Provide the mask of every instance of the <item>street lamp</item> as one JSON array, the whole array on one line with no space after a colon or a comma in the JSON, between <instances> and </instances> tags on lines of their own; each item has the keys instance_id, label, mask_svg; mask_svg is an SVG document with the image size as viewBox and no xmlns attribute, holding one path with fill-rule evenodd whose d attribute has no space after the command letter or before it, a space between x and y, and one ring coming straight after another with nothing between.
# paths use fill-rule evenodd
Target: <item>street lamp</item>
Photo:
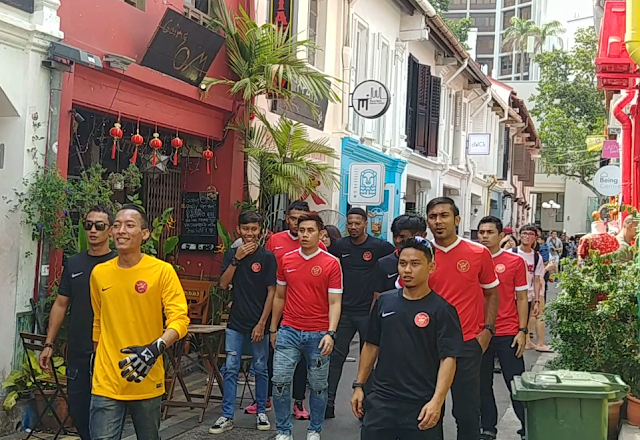
<instances>
[{"instance_id":1,"label":"street lamp","mask_svg":"<svg viewBox=\"0 0 640 440\"><path fill-rule=\"evenodd\" d=\"M543 202L542 204L542 208L547 211L545 211L549 217L551 217L555 216L558 210L561 209L561 205L557 204L554 200L550 200L547 202Z\"/></svg>"}]
</instances>

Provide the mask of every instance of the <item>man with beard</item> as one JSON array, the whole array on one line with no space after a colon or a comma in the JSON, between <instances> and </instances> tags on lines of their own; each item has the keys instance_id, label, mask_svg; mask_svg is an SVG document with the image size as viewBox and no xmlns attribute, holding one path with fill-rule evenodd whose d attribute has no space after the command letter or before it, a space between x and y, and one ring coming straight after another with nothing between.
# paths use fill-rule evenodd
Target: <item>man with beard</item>
<instances>
[{"instance_id":1,"label":"man with beard","mask_svg":"<svg viewBox=\"0 0 640 440\"><path fill-rule=\"evenodd\" d=\"M90 276L94 267L99 264L110 260L117 255L109 246L109 239L115 215L105 206L96 206L90 209L82 226L86 233L90 250L71 256L65 263L57 297L50 312L49 325L45 346L40 356L40 365L43 370L50 371L51 367L50 361L56 336L70 306L70 313L67 368L66 368L69 405L69 413L82 440L91 440L89 429L89 410L91 399L91 358L94 352L92 337L93 316L90 291Z\"/></svg>"},{"instance_id":2,"label":"man with beard","mask_svg":"<svg viewBox=\"0 0 640 440\"><path fill-rule=\"evenodd\" d=\"M325 227L318 214L309 213L301 216L298 222L298 230L301 247L284 255L278 267L276 295L274 299L270 339L274 347L273 378L273 388L277 433L276 440L292 440L292 427L290 414L291 396L291 384L298 359L303 355L309 366L310 405L310 422L307 432L307 440L320 440L327 400L329 356L333 350L335 333L339 322L342 296L342 274L339 261L329 253L319 248L320 232ZM283 317L280 329L274 327Z\"/></svg>"},{"instance_id":3,"label":"man with beard","mask_svg":"<svg viewBox=\"0 0 640 440\"><path fill-rule=\"evenodd\" d=\"M329 252L339 259L341 264L344 283L344 290L342 306L342 313L336 333L335 345L331 358L329 373L329 395L325 418L335 418L334 402L344 363L349 352L351 342L357 332L360 337L360 347L364 344L368 316L374 299L376 268L379 259L392 253L395 249L390 243L371 236L367 232L368 222L366 212L360 208L351 208L347 214L347 225L349 236L340 239L329 248Z\"/></svg>"},{"instance_id":4,"label":"man with beard","mask_svg":"<svg viewBox=\"0 0 640 440\"><path fill-rule=\"evenodd\" d=\"M364 347L360 359L357 379L353 384L354 391L351 401L352 409L356 418L364 417L361 433L361 440L443 440L442 409L456 371L456 358L463 354L462 329L455 309L429 287L430 274L434 271L434 253L432 245L422 237L414 237L404 242L400 247L398 268L404 287L384 293L377 300L371 313ZM362 389L370 374L377 359L377 365L372 390L366 399L367 412L363 411L364 393Z\"/></svg>"},{"instance_id":5,"label":"man with beard","mask_svg":"<svg viewBox=\"0 0 640 440\"><path fill-rule=\"evenodd\" d=\"M426 221L422 217L411 214L403 214L394 219L391 226L391 229L396 250L392 253L380 259L377 264L375 275L377 279L375 293L376 298L381 293L386 291L395 289L398 276L399 249L404 241L417 236L421 237L425 237L427 228Z\"/></svg>"},{"instance_id":6,"label":"man with beard","mask_svg":"<svg viewBox=\"0 0 640 440\"><path fill-rule=\"evenodd\" d=\"M522 357L526 342L528 314L528 303L527 294L528 290L527 271L525 260L515 253L501 249L500 242L504 236L501 219L491 216L480 219L478 235L480 241L491 253L494 260L495 270L500 282L498 289L500 297L500 304L496 321L496 332L483 356L480 373L481 393L481 432L480 440L495 440L497 435L498 414L493 389L494 358L500 359L501 370L507 387L511 393L511 382L515 376L520 376L525 370L524 361ZM522 425L519 433L524 440L525 414L523 403L512 399L513 408Z\"/></svg>"},{"instance_id":7,"label":"man with beard","mask_svg":"<svg viewBox=\"0 0 640 440\"><path fill-rule=\"evenodd\" d=\"M460 222L459 211L453 200L447 197L431 199L427 207L427 220L429 228L434 236L436 268L429 281L430 287L457 309L463 332L463 355L457 359L456 375L451 390L453 401L452 413L457 422L458 440L477 440L480 432L480 366L483 352L487 349L491 339L495 332L495 323L499 305L499 298L497 288L499 282L494 270L494 264L490 253L484 246L457 236L456 229Z\"/></svg>"}]
</instances>

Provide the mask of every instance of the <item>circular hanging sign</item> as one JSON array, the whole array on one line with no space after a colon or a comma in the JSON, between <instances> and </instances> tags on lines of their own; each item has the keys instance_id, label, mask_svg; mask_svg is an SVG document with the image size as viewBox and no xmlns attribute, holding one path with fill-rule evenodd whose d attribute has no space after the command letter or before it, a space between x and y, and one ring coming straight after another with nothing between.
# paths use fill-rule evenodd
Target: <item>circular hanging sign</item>
<instances>
[{"instance_id":1,"label":"circular hanging sign","mask_svg":"<svg viewBox=\"0 0 640 440\"><path fill-rule=\"evenodd\" d=\"M620 167L615 165L608 165L599 169L595 174L593 178L593 184L596 190L603 196L616 196L620 194L621 190L621 183L622 183Z\"/></svg>"},{"instance_id":2,"label":"circular hanging sign","mask_svg":"<svg viewBox=\"0 0 640 440\"><path fill-rule=\"evenodd\" d=\"M367 119L375 119L380 117L386 113L390 106L390 95L389 91L385 85L378 81L372 80L366 80L356 85L351 95L351 104L356 114Z\"/></svg>"}]
</instances>

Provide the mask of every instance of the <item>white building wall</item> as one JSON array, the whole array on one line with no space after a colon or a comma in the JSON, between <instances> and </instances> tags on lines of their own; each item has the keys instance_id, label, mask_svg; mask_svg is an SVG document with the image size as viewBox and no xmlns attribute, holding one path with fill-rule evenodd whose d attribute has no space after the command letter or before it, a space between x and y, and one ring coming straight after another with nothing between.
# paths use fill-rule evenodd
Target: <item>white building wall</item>
<instances>
[{"instance_id":1,"label":"white building wall","mask_svg":"<svg viewBox=\"0 0 640 440\"><path fill-rule=\"evenodd\" d=\"M21 182L38 170L45 152L49 114L50 73L40 65L46 59L49 44L62 38L57 11L60 4L58 0L35 0L35 13L29 14L0 2L0 144L4 144L4 162L0 170L0 195L11 199L15 197L15 190L25 190ZM21 224L21 211L11 212L13 205L1 201L0 206L0 265L3 269L3 275L0 279L0 361L0 381L5 379L11 370L16 345L15 341L17 317L31 311L29 299L33 298L37 244L31 240L31 231ZM4 417L0 415L0 423Z\"/></svg>"}]
</instances>

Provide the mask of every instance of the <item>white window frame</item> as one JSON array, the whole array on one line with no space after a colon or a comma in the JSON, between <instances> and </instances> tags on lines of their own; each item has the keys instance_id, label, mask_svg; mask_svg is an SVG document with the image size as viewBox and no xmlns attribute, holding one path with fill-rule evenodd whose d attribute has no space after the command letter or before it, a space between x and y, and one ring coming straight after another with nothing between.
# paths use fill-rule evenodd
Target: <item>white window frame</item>
<instances>
[{"instance_id":1,"label":"white window frame","mask_svg":"<svg viewBox=\"0 0 640 440\"><path fill-rule=\"evenodd\" d=\"M391 65L392 53L389 40L379 34L378 37L377 73L376 75L379 81L385 85L389 91L390 94L392 89L391 78ZM390 125L387 117L388 113L377 120L376 127L376 140L379 145L384 145L384 135L387 128ZM386 47L386 62L383 57L385 45Z\"/></svg>"},{"instance_id":2,"label":"white window frame","mask_svg":"<svg viewBox=\"0 0 640 440\"><path fill-rule=\"evenodd\" d=\"M352 38L353 44L353 56L350 77L350 87L352 92L354 86L367 78L369 59L368 52L369 46L370 28L367 22L355 14L353 14L353 34ZM365 130L365 119L359 116L350 107L350 131L359 136L364 136Z\"/></svg>"}]
</instances>

